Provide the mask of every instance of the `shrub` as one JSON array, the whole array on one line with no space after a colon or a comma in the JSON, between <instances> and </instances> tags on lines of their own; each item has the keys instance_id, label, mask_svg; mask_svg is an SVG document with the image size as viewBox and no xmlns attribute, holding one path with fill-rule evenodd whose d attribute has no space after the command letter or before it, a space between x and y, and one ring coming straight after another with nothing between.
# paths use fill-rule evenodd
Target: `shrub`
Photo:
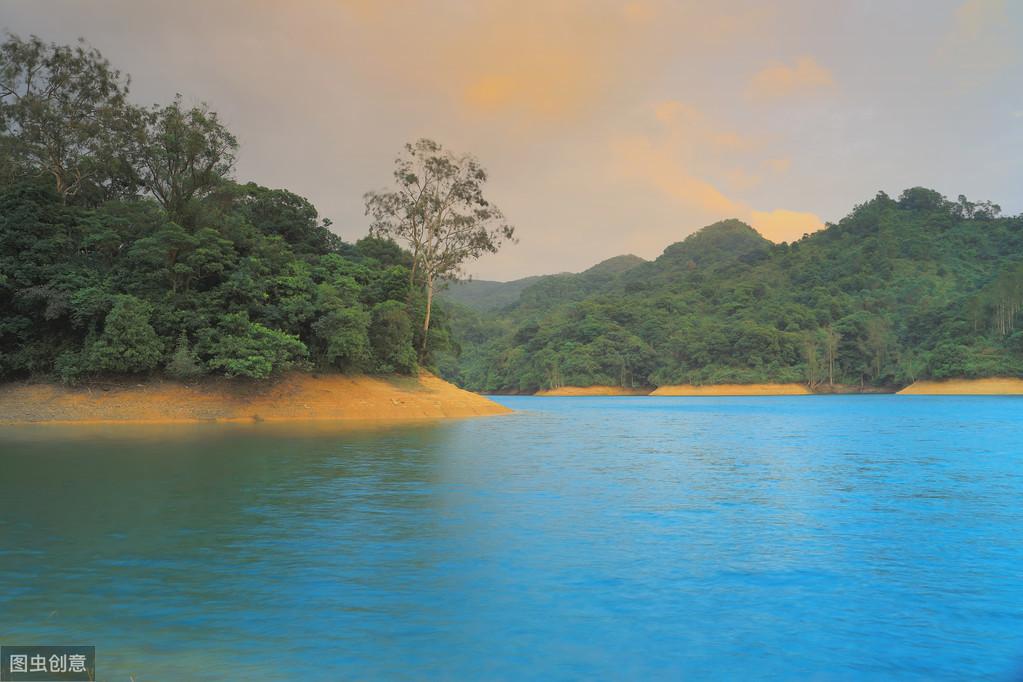
<instances>
[{"instance_id":1,"label":"shrub","mask_svg":"<svg viewBox=\"0 0 1023 682\"><path fill-rule=\"evenodd\" d=\"M352 370L363 369L371 358L368 333L370 315L360 308L339 308L326 313L312 325L314 335L320 349L321 362L341 370Z\"/></svg>"},{"instance_id":2,"label":"shrub","mask_svg":"<svg viewBox=\"0 0 1023 682\"><path fill-rule=\"evenodd\" d=\"M204 370L195 351L190 348L186 332L182 332L180 336L175 350L166 366L167 373L174 378L185 380L194 378L203 374Z\"/></svg>"},{"instance_id":3,"label":"shrub","mask_svg":"<svg viewBox=\"0 0 1023 682\"><path fill-rule=\"evenodd\" d=\"M163 354L163 345L149 321L151 312L149 304L133 296L121 295L115 297L113 306L105 319L102 334L86 349L91 371L105 371L135 373L148 371L156 367Z\"/></svg>"},{"instance_id":4,"label":"shrub","mask_svg":"<svg viewBox=\"0 0 1023 682\"><path fill-rule=\"evenodd\" d=\"M416 372L417 356L412 344L413 338L412 326L405 305L399 301L389 300L378 304L372 309L372 319L369 330L369 339L374 351L376 370L385 373L396 372L410 374Z\"/></svg>"},{"instance_id":5,"label":"shrub","mask_svg":"<svg viewBox=\"0 0 1023 682\"><path fill-rule=\"evenodd\" d=\"M207 364L210 369L221 370L228 376L241 376L258 379L264 379L275 373L292 368L307 357L308 350L298 337L250 321L246 313L234 313L225 315L219 327L217 338L207 340L207 346L211 357Z\"/></svg>"}]
</instances>

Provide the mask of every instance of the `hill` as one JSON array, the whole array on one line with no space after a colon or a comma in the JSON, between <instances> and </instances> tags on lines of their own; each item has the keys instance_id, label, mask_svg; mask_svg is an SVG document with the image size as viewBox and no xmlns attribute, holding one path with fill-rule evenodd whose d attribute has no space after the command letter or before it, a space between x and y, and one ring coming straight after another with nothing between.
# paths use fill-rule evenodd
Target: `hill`
<instances>
[{"instance_id":1,"label":"hill","mask_svg":"<svg viewBox=\"0 0 1023 682\"><path fill-rule=\"evenodd\" d=\"M735 219L708 226L666 249L658 258L609 276L559 275L540 279L523 290L516 305L487 314L456 311L451 322L462 353L440 363L445 376L475 390L523 392L562 387L791 383L897 388L925 378L1023 376L1023 332L1016 330L1016 315L1023 305L1023 217L1000 217L997 204L949 200L932 190L913 187L894 199L882 193L855 208L846 218L792 244L773 244Z\"/></svg>"},{"instance_id":2,"label":"hill","mask_svg":"<svg viewBox=\"0 0 1023 682\"><path fill-rule=\"evenodd\" d=\"M606 276L613 275L624 272L644 263L648 261L632 254L627 254L609 258L589 268L580 274L591 276Z\"/></svg>"},{"instance_id":3,"label":"hill","mask_svg":"<svg viewBox=\"0 0 1023 682\"><path fill-rule=\"evenodd\" d=\"M438 294L438 298L480 312L494 311L514 305L519 301L522 292L543 280L552 278L559 282L578 282L583 284L601 282L647 262L640 257L629 254L610 258L593 266L581 273L564 273L542 276L533 276L507 282L502 282L483 280L471 280L450 282L446 288Z\"/></svg>"},{"instance_id":4,"label":"hill","mask_svg":"<svg viewBox=\"0 0 1023 682\"><path fill-rule=\"evenodd\" d=\"M507 282L483 280L468 280L451 282L436 295L440 301L448 301L478 311L490 311L508 306L516 302L524 289L539 280L542 276L533 276Z\"/></svg>"}]
</instances>

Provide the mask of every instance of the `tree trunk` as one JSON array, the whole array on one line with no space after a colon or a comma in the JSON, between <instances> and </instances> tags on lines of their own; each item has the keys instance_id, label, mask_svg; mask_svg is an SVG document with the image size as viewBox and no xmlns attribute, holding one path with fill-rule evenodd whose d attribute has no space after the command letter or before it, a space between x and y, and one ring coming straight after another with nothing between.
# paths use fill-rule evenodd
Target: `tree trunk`
<instances>
[{"instance_id":1,"label":"tree trunk","mask_svg":"<svg viewBox=\"0 0 1023 682\"><path fill-rule=\"evenodd\" d=\"M415 276L419 258L418 253L418 249L415 249L413 253L413 258L412 267L410 268L409 287L409 300L411 300L415 284Z\"/></svg>"},{"instance_id":2,"label":"tree trunk","mask_svg":"<svg viewBox=\"0 0 1023 682\"><path fill-rule=\"evenodd\" d=\"M424 359L426 352L432 307L433 289L433 279L432 275L428 273L426 277L426 306L423 327L423 337L420 352L420 360Z\"/></svg>"}]
</instances>

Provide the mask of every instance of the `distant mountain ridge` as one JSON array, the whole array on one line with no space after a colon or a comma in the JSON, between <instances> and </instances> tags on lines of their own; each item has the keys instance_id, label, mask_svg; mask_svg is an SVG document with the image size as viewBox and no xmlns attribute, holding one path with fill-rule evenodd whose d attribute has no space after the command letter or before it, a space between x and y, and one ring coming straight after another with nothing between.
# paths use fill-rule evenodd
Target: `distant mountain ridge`
<instances>
[{"instance_id":1,"label":"distant mountain ridge","mask_svg":"<svg viewBox=\"0 0 1023 682\"><path fill-rule=\"evenodd\" d=\"M710 225L671 245L654 261L618 257L581 273L544 276L524 284L514 302L488 312L455 310L451 327L461 353L443 359L443 376L476 391L525 392L569 386L636 386L778 383L898 388L919 379L1023 377L1023 331L1017 329L1017 317L1023 309L1023 216L999 217L1000 208L989 202L950 201L933 190L915 187L894 199L883 193L857 207L840 221L790 244L773 244L740 220L728 220Z\"/></svg>"},{"instance_id":2,"label":"distant mountain ridge","mask_svg":"<svg viewBox=\"0 0 1023 682\"><path fill-rule=\"evenodd\" d=\"M470 280L451 282L438 294L438 298L456 303L481 312L496 310L510 306L518 302L522 292L545 278L606 278L626 271L648 261L634 255L628 254L613 257L605 260L580 273L563 273L533 276L505 282L482 280Z\"/></svg>"}]
</instances>

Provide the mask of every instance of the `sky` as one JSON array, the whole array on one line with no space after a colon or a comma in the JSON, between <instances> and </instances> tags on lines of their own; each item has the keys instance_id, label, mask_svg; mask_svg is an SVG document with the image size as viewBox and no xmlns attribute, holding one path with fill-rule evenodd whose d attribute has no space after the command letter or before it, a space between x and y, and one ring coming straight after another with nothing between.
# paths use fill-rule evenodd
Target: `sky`
<instances>
[{"instance_id":1,"label":"sky","mask_svg":"<svg viewBox=\"0 0 1023 682\"><path fill-rule=\"evenodd\" d=\"M394 159L405 143L428 136L457 153L474 154L489 172L487 194L515 227L519 241L467 268L475 278L504 280L550 272L579 271L614 255L632 253L648 259L707 224L736 216L775 241L789 241L837 221L881 190L895 196L907 187L928 186L949 196L996 201L1009 215L1023 212L1023 3L1008 0L710 1L503 0L396 2L385 0L183 0L0 0L0 30L67 43L83 37L132 78L132 98L141 103L166 102L179 92L187 103L208 102L240 139L237 179L288 189L309 198L347 241L367 232L363 194L389 186Z\"/></svg>"}]
</instances>

